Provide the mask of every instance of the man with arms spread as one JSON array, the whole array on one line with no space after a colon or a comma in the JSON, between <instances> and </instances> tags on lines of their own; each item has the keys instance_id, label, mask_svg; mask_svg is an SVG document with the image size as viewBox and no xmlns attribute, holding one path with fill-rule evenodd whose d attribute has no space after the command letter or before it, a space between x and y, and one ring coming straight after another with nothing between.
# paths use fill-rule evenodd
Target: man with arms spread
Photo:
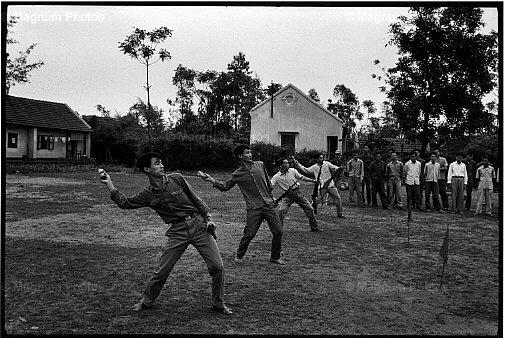
<instances>
[{"instance_id":1,"label":"man with arms spread","mask_svg":"<svg viewBox=\"0 0 505 338\"><path fill-rule=\"evenodd\" d=\"M209 208L195 193L183 176L177 173L171 174L165 174L160 155L156 153L151 152L143 154L139 157L136 164L138 169L148 176L150 185L138 194L132 197L127 197L114 186L108 174L101 180L107 187L111 194L111 199L122 209L134 209L142 207L149 207L156 211L168 226L166 233L167 242L162 246L158 264L144 292L142 300L134 306L135 312L151 308L161 291L172 269L190 244L194 246L206 262L209 273L212 277L212 310L225 314L232 314L231 310L223 303L224 293L224 270L221 256L216 241L211 235L214 228Z\"/></svg>"},{"instance_id":2,"label":"man with arms spread","mask_svg":"<svg viewBox=\"0 0 505 338\"><path fill-rule=\"evenodd\" d=\"M299 162L295 160L295 164L297 169L302 173L306 175L315 175L316 181L319 176L319 182L320 196L324 196L327 192L330 195L335 203L337 211L337 217L342 218L346 218L343 214L343 207L340 195L334 184L332 177L332 174L340 168L336 166L327 161L324 161L324 154L318 154L316 158L316 163L308 168L302 166Z\"/></svg>"},{"instance_id":3,"label":"man with arms spread","mask_svg":"<svg viewBox=\"0 0 505 338\"><path fill-rule=\"evenodd\" d=\"M283 221L292 203L297 203L308 218L311 231L319 231L323 230L319 228L315 216L314 211L308 199L303 195L299 189L300 185L299 181L303 180L311 182L316 182L316 180L305 177L299 173L296 169L290 167L288 160L283 158L278 160L276 163L279 168L279 172L274 175L271 180L272 187L277 185L284 191L288 193L282 198L279 210L279 217L282 224L284 225Z\"/></svg>"},{"instance_id":4,"label":"man with arms spread","mask_svg":"<svg viewBox=\"0 0 505 338\"><path fill-rule=\"evenodd\" d=\"M273 236L272 238L270 262L282 265L285 265L284 261L280 259L283 233L282 224L276 211L274 205L274 201L272 193L273 188L269 176L262 161L252 161L252 154L249 146L245 144L241 144L234 148L234 154L240 161L240 167L234 171L229 179L224 182L219 181L206 174L204 179L212 183L214 187L221 191L228 191L236 185L238 185L244 197L246 204L246 224L244 230L244 234L240 242L235 259L235 263L241 263L250 243L255 236L263 220L266 220Z\"/></svg>"}]
</instances>

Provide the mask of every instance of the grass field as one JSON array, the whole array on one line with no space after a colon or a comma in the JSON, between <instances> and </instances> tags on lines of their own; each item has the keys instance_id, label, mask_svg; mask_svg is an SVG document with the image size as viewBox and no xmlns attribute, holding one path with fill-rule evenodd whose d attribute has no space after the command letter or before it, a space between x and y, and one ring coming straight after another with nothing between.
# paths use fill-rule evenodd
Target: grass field
<instances>
[{"instance_id":1,"label":"grass field","mask_svg":"<svg viewBox=\"0 0 505 338\"><path fill-rule=\"evenodd\" d=\"M235 265L233 259L243 231L245 203L238 187L224 194L192 175L186 178L212 210L217 224L218 243L225 266L226 300L235 313L231 316L223 316L210 311L210 278L203 260L193 247L189 248L175 267L154 308L139 314L129 309L139 299L156 263L158 249L164 240L165 225L151 209L121 210L110 200L106 187L99 183L96 172L27 175L6 175L5 294L4 329L9 334L122 334L140 333L163 334L324 334L493 335L498 333L501 314L499 298L501 247L498 217L414 212L407 243L407 212L355 208L348 205L348 191L342 191L346 220L337 219L335 206L320 206L317 218L324 232L312 233L300 208L294 204L285 220L282 257L288 265L278 266L268 262L271 235L265 222L261 227L241 265ZM141 174L111 173L114 184L127 194L134 194L148 183ZM448 223L450 230L449 260L444 272L443 288L439 287L442 267L439 252ZM305 195L310 196L311 185L303 185ZM498 193L493 195L494 206L498 206ZM212 173L217 178L226 178L224 173Z\"/></svg>"}]
</instances>

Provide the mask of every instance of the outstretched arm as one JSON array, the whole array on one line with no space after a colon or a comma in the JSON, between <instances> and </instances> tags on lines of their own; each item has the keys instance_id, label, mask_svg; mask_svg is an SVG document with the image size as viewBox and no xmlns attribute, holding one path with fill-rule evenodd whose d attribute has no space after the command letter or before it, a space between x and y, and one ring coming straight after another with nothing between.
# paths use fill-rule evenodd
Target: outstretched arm
<instances>
[{"instance_id":1,"label":"outstretched arm","mask_svg":"<svg viewBox=\"0 0 505 338\"><path fill-rule=\"evenodd\" d=\"M122 209L134 209L147 206L149 205L149 202L139 194L131 197L127 197L116 188L115 187L111 179L109 174L105 172L105 179L100 179L101 183L105 184L109 190L111 199Z\"/></svg>"},{"instance_id":2,"label":"outstretched arm","mask_svg":"<svg viewBox=\"0 0 505 338\"><path fill-rule=\"evenodd\" d=\"M206 173L200 172L198 172L198 176L207 181L212 183L213 187L221 191L226 191L230 190L233 186L235 186L236 182L233 178L233 177L229 178L228 180L224 182L217 180L210 175Z\"/></svg>"}]
</instances>

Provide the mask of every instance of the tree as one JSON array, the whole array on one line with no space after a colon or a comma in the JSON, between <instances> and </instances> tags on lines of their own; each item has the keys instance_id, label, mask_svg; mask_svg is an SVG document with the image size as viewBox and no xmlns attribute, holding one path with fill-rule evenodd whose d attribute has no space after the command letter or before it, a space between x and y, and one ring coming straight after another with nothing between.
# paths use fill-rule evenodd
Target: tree
<instances>
[{"instance_id":1,"label":"tree","mask_svg":"<svg viewBox=\"0 0 505 338\"><path fill-rule=\"evenodd\" d=\"M356 124L355 120L363 120L363 114L360 110L360 104L357 96L349 88L342 84L337 84L334 88L333 94L336 99L335 104L330 98L328 101L327 109L344 121L343 128L343 133L342 137L344 140L355 131Z\"/></svg>"},{"instance_id":2,"label":"tree","mask_svg":"<svg viewBox=\"0 0 505 338\"><path fill-rule=\"evenodd\" d=\"M139 28L135 28L133 33L126 37L126 38L123 42L119 42L119 49L124 53L135 59L146 66L146 84L145 88L147 92L147 105L148 113L146 114L147 120L148 139L151 140L151 123L149 110L151 110L149 76L149 67L153 64L161 60L162 62L167 59L171 59L170 53L164 48L157 49L158 45L163 42L169 37L171 37L173 31L165 27L161 27L150 32Z\"/></svg>"},{"instance_id":3,"label":"tree","mask_svg":"<svg viewBox=\"0 0 505 338\"><path fill-rule=\"evenodd\" d=\"M479 32L483 25L481 9L469 7L414 7L410 9L412 16L399 16L399 21L390 26L391 39L388 44L398 47L399 59L394 67L384 71L385 81L389 88L385 89L394 114L403 133L410 138L417 138L422 144L421 152L425 151L427 144L431 141L438 144L443 138L455 137L487 130L492 124L489 118L481 118L485 112L482 98L496 87L498 58L498 36L496 31L486 35Z\"/></svg>"},{"instance_id":4,"label":"tree","mask_svg":"<svg viewBox=\"0 0 505 338\"><path fill-rule=\"evenodd\" d=\"M320 99L317 92L313 87L312 89L310 89L308 93L310 98L317 102L320 102Z\"/></svg>"},{"instance_id":5,"label":"tree","mask_svg":"<svg viewBox=\"0 0 505 338\"><path fill-rule=\"evenodd\" d=\"M27 59L37 44L33 43L25 51L19 51L17 56L12 60L10 53L7 53L6 58L6 94L8 94L12 86L19 84L29 83L30 73L45 64L41 60L34 63L28 63ZM20 43L12 37L12 30L9 30L17 23L18 18L11 15L7 23L7 34L6 45L12 45Z\"/></svg>"},{"instance_id":6,"label":"tree","mask_svg":"<svg viewBox=\"0 0 505 338\"><path fill-rule=\"evenodd\" d=\"M165 128L163 120L163 110L157 107L151 105L149 109L147 104L137 97L137 102L129 108L129 112L135 119L138 124L148 126L152 130L148 135L148 140L151 140L151 136L159 137L163 133Z\"/></svg>"},{"instance_id":7,"label":"tree","mask_svg":"<svg viewBox=\"0 0 505 338\"><path fill-rule=\"evenodd\" d=\"M193 98L196 92L195 84L195 80L197 76L197 72L195 70L187 68L179 64L175 72L173 79L173 83L178 89L175 102L179 104L180 109L181 119L180 123L184 133L186 133L186 128L187 120L191 119L192 112Z\"/></svg>"}]
</instances>

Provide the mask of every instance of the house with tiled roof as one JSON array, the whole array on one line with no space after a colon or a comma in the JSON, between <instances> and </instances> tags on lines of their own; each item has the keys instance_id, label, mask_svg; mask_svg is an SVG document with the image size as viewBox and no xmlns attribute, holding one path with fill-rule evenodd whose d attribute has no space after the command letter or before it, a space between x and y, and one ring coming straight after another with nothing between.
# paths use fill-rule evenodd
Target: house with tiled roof
<instances>
[{"instance_id":1,"label":"house with tiled roof","mask_svg":"<svg viewBox=\"0 0 505 338\"><path fill-rule=\"evenodd\" d=\"M336 150L344 151L345 145L343 138L343 121L337 116L329 111L292 84L289 84L279 90L269 98L256 105L250 112L251 122L251 129L250 138L251 142L263 142L281 146L297 151L305 149L325 151L329 154L333 154Z\"/></svg>"},{"instance_id":2,"label":"house with tiled roof","mask_svg":"<svg viewBox=\"0 0 505 338\"><path fill-rule=\"evenodd\" d=\"M6 159L41 160L76 160L89 157L91 145L91 128L80 116L65 103L61 103L18 97L7 95L5 99L5 113Z\"/></svg>"}]
</instances>

